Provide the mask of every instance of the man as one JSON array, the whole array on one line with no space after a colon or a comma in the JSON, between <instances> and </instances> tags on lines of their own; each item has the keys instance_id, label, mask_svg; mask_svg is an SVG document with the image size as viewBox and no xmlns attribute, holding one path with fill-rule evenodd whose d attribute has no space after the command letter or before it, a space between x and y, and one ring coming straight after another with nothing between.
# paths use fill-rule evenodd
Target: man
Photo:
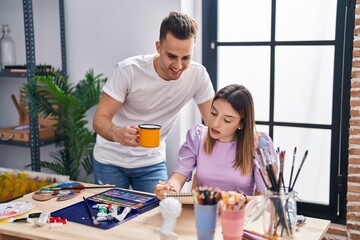
<instances>
[{"instance_id":1,"label":"man","mask_svg":"<svg viewBox=\"0 0 360 240\"><path fill-rule=\"evenodd\" d=\"M152 192L159 180L165 181L167 177L166 162L165 155L166 151L165 140L175 123L178 114L182 107L193 98L196 102L205 122L209 115L211 100L214 95L214 91L208 74L203 66L192 61L198 27L196 21L187 15L172 11L163 21L160 28L160 37L156 44L157 54L137 56L130 58L118 63L112 77L108 79L103 89L103 93L94 117L93 126L97 136L97 140L94 150L94 158L93 165L95 182L102 184L111 183L123 188L131 187L136 190ZM143 148L138 145L138 125L143 123L157 124L161 126L161 142L159 147L153 148Z\"/></svg>"}]
</instances>

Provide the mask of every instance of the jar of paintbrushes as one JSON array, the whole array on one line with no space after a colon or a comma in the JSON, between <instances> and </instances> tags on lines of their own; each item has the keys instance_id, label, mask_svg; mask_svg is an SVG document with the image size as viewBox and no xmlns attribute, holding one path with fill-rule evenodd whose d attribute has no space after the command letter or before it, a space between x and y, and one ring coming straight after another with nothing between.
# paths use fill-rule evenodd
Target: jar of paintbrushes
<instances>
[{"instance_id":1,"label":"jar of paintbrushes","mask_svg":"<svg viewBox=\"0 0 360 240\"><path fill-rule=\"evenodd\" d=\"M291 239L296 229L297 217L296 194L294 187L309 151L306 150L303 157L294 179L293 178L297 149L295 146L292 160L290 176L288 186L284 179L285 151L281 151L278 147L275 157L271 156L271 151L269 151L266 141L261 138L259 146L256 150L262 166L258 163L255 163L267 189L264 196L265 204L263 211L263 225L265 234L270 236L279 237L282 239Z\"/></svg>"},{"instance_id":2,"label":"jar of paintbrushes","mask_svg":"<svg viewBox=\"0 0 360 240\"><path fill-rule=\"evenodd\" d=\"M285 239L291 239L296 229L297 213L296 198L296 194L294 190L289 192L287 188L285 191L276 192L271 190L265 192L266 201L263 213L263 226L265 234L271 236L278 238Z\"/></svg>"}]
</instances>

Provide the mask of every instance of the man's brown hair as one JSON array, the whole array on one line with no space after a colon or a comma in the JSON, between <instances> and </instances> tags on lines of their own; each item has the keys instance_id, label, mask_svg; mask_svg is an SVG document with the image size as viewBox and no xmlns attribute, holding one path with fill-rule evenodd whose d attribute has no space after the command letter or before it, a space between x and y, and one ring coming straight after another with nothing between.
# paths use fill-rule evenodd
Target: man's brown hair
<instances>
[{"instance_id":1,"label":"man's brown hair","mask_svg":"<svg viewBox=\"0 0 360 240\"><path fill-rule=\"evenodd\" d=\"M168 16L162 21L160 29L160 34L159 39L161 43L165 38L167 33L169 32L176 38L182 40L188 39L194 37L196 40L196 38L198 27L196 20L189 16L185 14L178 12L170 12Z\"/></svg>"}]
</instances>

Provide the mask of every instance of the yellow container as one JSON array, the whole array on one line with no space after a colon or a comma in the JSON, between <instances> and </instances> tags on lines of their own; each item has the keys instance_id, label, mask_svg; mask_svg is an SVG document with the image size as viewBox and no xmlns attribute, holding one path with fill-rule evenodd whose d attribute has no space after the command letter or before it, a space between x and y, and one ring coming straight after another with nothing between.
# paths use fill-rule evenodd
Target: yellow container
<instances>
[{"instance_id":1,"label":"yellow container","mask_svg":"<svg viewBox=\"0 0 360 240\"><path fill-rule=\"evenodd\" d=\"M158 147L160 144L160 131L161 127L160 125L152 124L142 124L140 125L139 126L139 145L143 147L151 148Z\"/></svg>"}]
</instances>

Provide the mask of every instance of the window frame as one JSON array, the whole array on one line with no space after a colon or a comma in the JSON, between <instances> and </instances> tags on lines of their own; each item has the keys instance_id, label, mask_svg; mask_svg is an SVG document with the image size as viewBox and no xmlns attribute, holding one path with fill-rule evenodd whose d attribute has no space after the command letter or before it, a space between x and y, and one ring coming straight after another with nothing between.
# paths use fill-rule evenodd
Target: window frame
<instances>
[{"instance_id":1,"label":"window frame","mask_svg":"<svg viewBox=\"0 0 360 240\"><path fill-rule=\"evenodd\" d=\"M270 46L271 50L270 55L270 98L269 121L256 121L256 125L265 125L269 127L269 134L272 138L274 126L285 126L306 128L331 129L331 156L329 205L324 205L312 203L298 202L298 214L302 214L307 216L328 219L335 223L346 224L346 202L347 186L348 164L349 130L350 110L350 97L352 58L353 40L353 34L355 15L355 1L351 0L343 1L337 0L336 27L335 41L275 41L275 30L276 0L272 0L271 7L271 40L268 42L218 42L217 39L217 14L218 10L217 5L218 0L202 0L202 63L207 69L212 80L215 89L218 90L217 81L217 46ZM335 47L333 94L332 125L280 122L274 122L274 90L275 46L290 46L292 45L306 46L309 45L332 45Z\"/></svg>"}]
</instances>

